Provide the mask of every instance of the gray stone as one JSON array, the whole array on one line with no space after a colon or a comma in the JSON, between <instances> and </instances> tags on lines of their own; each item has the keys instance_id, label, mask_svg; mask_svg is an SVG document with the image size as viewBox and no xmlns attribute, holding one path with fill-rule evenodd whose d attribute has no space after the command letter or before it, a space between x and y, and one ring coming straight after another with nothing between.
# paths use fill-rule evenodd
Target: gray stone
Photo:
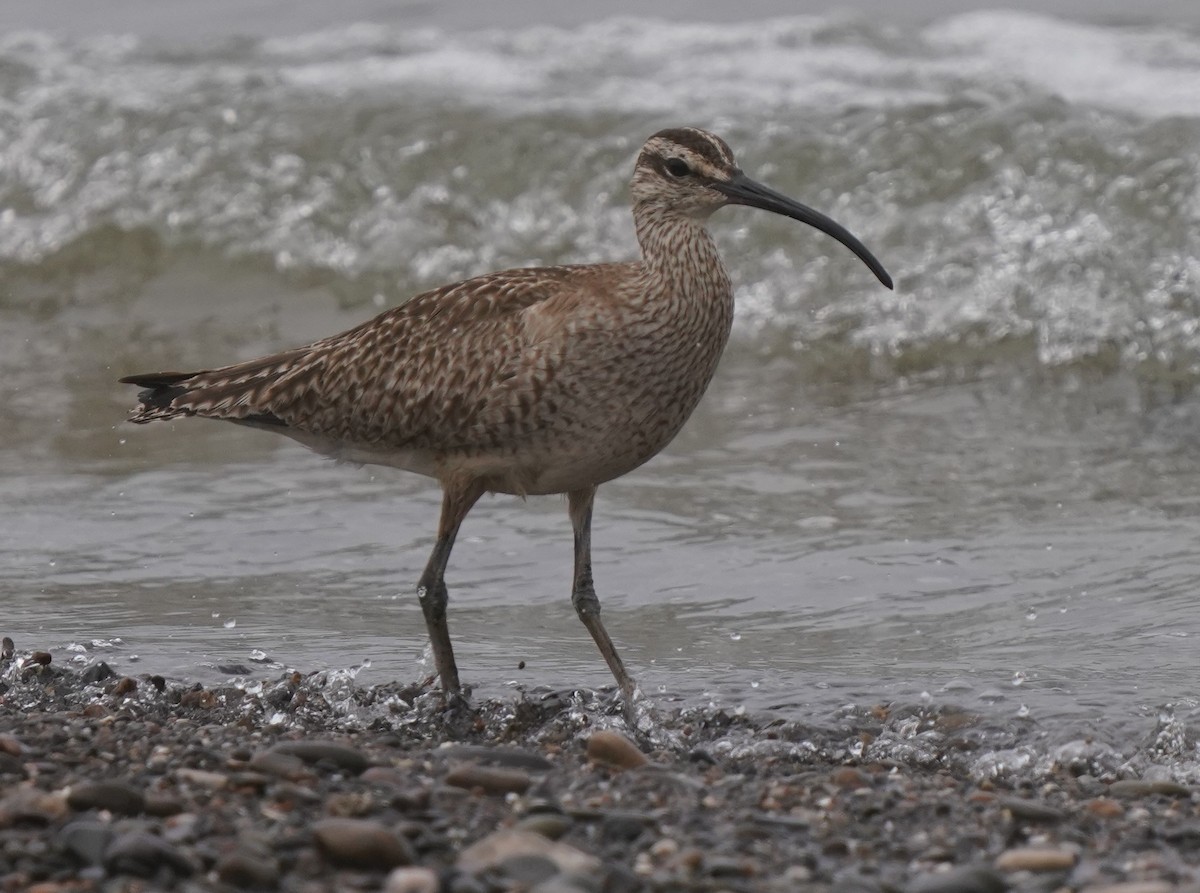
<instances>
[{"instance_id":1,"label":"gray stone","mask_svg":"<svg viewBox=\"0 0 1200 893\"><path fill-rule=\"evenodd\" d=\"M464 765L453 768L447 775L445 781L449 785L469 790L478 788L489 794L523 793L530 787L531 779L527 772L517 769L495 768L476 765Z\"/></svg>"},{"instance_id":2,"label":"gray stone","mask_svg":"<svg viewBox=\"0 0 1200 893\"><path fill-rule=\"evenodd\" d=\"M366 756L355 748L334 742L313 740L279 742L271 748L271 752L295 756L309 764L329 763L347 772L357 775L367 769L370 764Z\"/></svg>"},{"instance_id":3,"label":"gray stone","mask_svg":"<svg viewBox=\"0 0 1200 893\"><path fill-rule=\"evenodd\" d=\"M99 809L126 815L136 815L143 811L145 801L142 791L128 784L120 782L85 782L72 786L67 796L67 803L70 808L77 811L92 809Z\"/></svg>"},{"instance_id":4,"label":"gray stone","mask_svg":"<svg viewBox=\"0 0 1200 893\"><path fill-rule=\"evenodd\" d=\"M553 763L539 754L518 748L504 747L492 747L473 745L453 745L438 752L459 761L499 766L537 772L544 772L553 768Z\"/></svg>"},{"instance_id":5,"label":"gray stone","mask_svg":"<svg viewBox=\"0 0 1200 893\"><path fill-rule=\"evenodd\" d=\"M194 866L175 846L152 834L135 830L114 839L105 853L104 864L108 871L115 874L128 874L148 878L154 877L163 867L180 876L188 876L194 872Z\"/></svg>"},{"instance_id":6,"label":"gray stone","mask_svg":"<svg viewBox=\"0 0 1200 893\"><path fill-rule=\"evenodd\" d=\"M280 879L279 863L271 856L255 848L239 847L238 849L222 857L216 865L217 878L223 883L238 889L273 889L277 887Z\"/></svg>"},{"instance_id":7,"label":"gray stone","mask_svg":"<svg viewBox=\"0 0 1200 893\"><path fill-rule=\"evenodd\" d=\"M114 836L114 832L108 824L92 820L80 820L67 824L59 833L59 840L66 848L83 862L90 865L98 865L102 863L106 851Z\"/></svg>"},{"instance_id":8,"label":"gray stone","mask_svg":"<svg viewBox=\"0 0 1200 893\"><path fill-rule=\"evenodd\" d=\"M905 888L907 893L1004 893L1008 885L999 873L985 866L954 868L946 871L934 872L919 875Z\"/></svg>"}]
</instances>

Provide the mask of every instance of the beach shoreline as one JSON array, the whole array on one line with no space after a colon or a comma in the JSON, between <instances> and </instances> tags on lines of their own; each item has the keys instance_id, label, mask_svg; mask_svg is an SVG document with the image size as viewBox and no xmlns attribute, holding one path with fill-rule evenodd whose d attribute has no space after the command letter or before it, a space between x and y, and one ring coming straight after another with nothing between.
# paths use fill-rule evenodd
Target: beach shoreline
<instances>
[{"instance_id":1,"label":"beach shoreline","mask_svg":"<svg viewBox=\"0 0 1200 893\"><path fill-rule=\"evenodd\" d=\"M968 714L878 706L831 730L717 710L677 710L654 704L655 718L629 730L612 692L539 691L477 704L471 713L447 714L431 685L357 687L347 673L292 673L212 687L123 674L120 666L61 667L47 652L17 650L0 668L0 891L283 890L491 891L718 890L992 891L1069 889L1135 893L1197 888L1200 794L1169 779L1130 778L1088 763L1087 753L1047 769L982 778L968 771L972 750L984 746ZM900 727L912 734L909 758L873 759L871 741Z\"/></svg>"}]
</instances>

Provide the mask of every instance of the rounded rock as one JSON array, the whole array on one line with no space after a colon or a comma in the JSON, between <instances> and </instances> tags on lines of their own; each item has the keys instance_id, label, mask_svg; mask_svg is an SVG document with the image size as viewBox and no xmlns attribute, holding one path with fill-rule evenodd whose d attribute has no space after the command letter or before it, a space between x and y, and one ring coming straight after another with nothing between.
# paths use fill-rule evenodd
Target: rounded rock
<instances>
[{"instance_id":1,"label":"rounded rock","mask_svg":"<svg viewBox=\"0 0 1200 893\"><path fill-rule=\"evenodd\" d=\"M1008 886L1003 877L994 870L986 867L971 866L954 868L943 871L932 872L918 876L906 887L906 893L1004 893Z\"/></svg>"},{"instance_id":2,"label":"rounded rock","mask_svg":"<svg viewBox=\"0 0 1200 893\"><path fill-rule=\"evenodd\" d=\"M394 870L389 874L384 884L382 893L438 893L440 886L438 875L428 868L418 867L402 867Z\"/></svg>"},{"instance_id":3,"label":"rounded rock","mask_svg":"<svg viewBox=\"0 0 1200 893\"><path fill-rule=\"evenodd\" d=\"M315 740L281 741L270 749L271 752L295 756L309 764L327 762L343 770L356 775L360 774L369 767L369 760L359 751L349 746L335 742Z\"/></svg>"},{"instance_id":4,"label":"rounded rock","mask_svg":"<svg viewBox=\"0 0 1200 893\"><path fill-rule=\"evenodd\" d=\"M135 815L143 812L145 800L142 791L128 784L120 782L86 782L71 787L67 797L67 803L72 810L81 811L91 809L99 809L126 815Z\"/></svg>"},{"instance_id":5,"label":"rounded rock","mask_svg":"<svg viewBox=\"0 0 1200 893\"><path fill-rule=\"evenodd\" d=\"M298 756L277 751L273 749L257 753L249 761L250 767L257 771L291 780L297 780L311 775L304 761Z\"/></svg>"},{"instance_id":6,"label":"rounded rock","mask_svg":"<svg viewBox=\"0 0 1200 893\"><path fill-rule=\"evenodd\" d=\"M515 826L518 829L535 832L551 840L556 840L560 838L573 826L574 822L570 817L559 813L547 812L538 812L527 815L518 821Z\"/></svg>"},{"instance_id":7,"label":"rounded rock","mask_svg":"<svg viewBox=\"0 0 1200 893\"><path fill-rule=\"evenodd\" d=\"M90 865L98 865L102 863L106 851L114 836L112 828L108 824L98 821L80 820L67 824L59 833L59 840L66 848L84 863Z\"/></svg>"},{"instance_id":8,"label":"rounded rock","mask_svg":"<svg viewBox=\"0 0 1200 893\"><path fill-rule=\"evenodd\" d=\"M1182 797L1189 796L1192 792L1192 788L1173 781L1159 780L1126 779L1113 782L1109 787L1109 792L1112 796L1131 797L1139 797L1157 794Z\"/></svg>"},{"instance_id":9,"label":"rounded rock","mask_svg":"<svg viewBox=\"0 0 1200 893\"><path fill-rule=\"evenodd\" d=\"M646 765L650 762L646 756L629 738L618 732L610 730L600 730L591 735L587 743L587 756L594 762L618 769L635 769Z\"/></svg>"},{"instance_id":10,"label":"rounded rock","mask_svg":"<svg viewBox=\"0 0 1200 893\"><path fill-rule=\"evenodd\" d=\"M179 768L175 773L178 780L187 784L211 790L220 790L226 788L229 782L229 777L223 773L191 768Z\"/></svg>"},{"instance_id":11,"label":"rounded rock","mask_svg":"<svg viewBox=\"0 0 1200 893\"><path fill-rule=\"evenodd\" d=\"M515 769L537 772L548 771L553 768L553 764L545 757L534 752L512 747L494 747L475 745L452 745L443 751L449 758L473 763L490 764Z\"/></svg>"},{"instance_id":12,"label":"rounded rock","mask_svg":"<svg viewBox=\"0 0 1200 893\"><path fill-rule=\"evenodd\" d=\"M175 846L155 835L140 831L127 833L115 839L105 852L104 867L113 874L131 874L139 877L154 878L163 866L180 876L188 876L196 870L191 863Z\"/></svg>"},{"instance_id":13,"label":"rounded rock","mask_svg":"<svg viewBox=\"0 0 1200 893\"><path fill-rule=\"evenodd\" d=\"M530 787L531 779L527 772L517 769L496 768L473 765L464 765L453 768L445 778L446 783L452 786L470 790L478 788L489 794L523 793Z\"/></svg>"},{"instance_id":14,"label":"rounded rock","mask_svg":"<svg viewBox=\"0 0 1200 893\"><path fill-rule=\"evenodd\" d=\"M1170 882L1158 880L1146 880L1144 881L1132 881L1088 886L1083 888L1079 893L1171 893L1178 888Z\"/></svg>"},{"instance_id":15,"label":"rounded rock","mask_svg":"<svg viewBox=\"0 0 1200 893\"><path fill-rule=\"evenodd\" d=\"M596 857L563 843L551 841L541 835L528 831L513 829L500 829L460 851L457 866L460 870L470 874L479 874L490 869L497 868L509 860L519 856L536 856L545 858L553 862L561 872L577 872L585 874L598 871L601 863Z\"/></svg>"},{"instance_id":16,"label":"rounded rock","mask_svg":"<svg viewBox=\"0 0 1200 893\"><path fill-rule=\"evenodd\" d=\"M220 858L216 866L217 877L223 883L238 889L273 889L279 885L280 873L277 861L263 853L241 848Z\"/></svg>"},{"instance_id":17,"label":"rounded rock","mask_svg":"<svg viewBox=\"0 0 1200 893\"><path fill-rule=\"evenodd\" d=\"M1034 822L1056 823L1062 821L1067 816L1060 810L1037 801L1018 797L1001 797L998 804L1006 810L1016 819Z\"/></svg>"},{"instance_id":18,"label":"rounded rock","mask_svg":"<svg viewBox=\"0 0 1200 893\"><path fill-rule=\"evenodd\" d=\"M416 857L410 844L382 825L369 820L345 818L329 818L314 823L312 831L318 848L326 859L334 865L349 868L386 870L412 864Z\"/></svg>"},{"instance_id":19,"label":"rounded rock","mask_svg":"<svg viewBox=\"0 0 1200 893\"><path fill-rule=\"evenodd\" d=\"M1037 847L1026 847L1007 850L995 858L994 866L998 871L1011 872L1024 870L1034 872L1066 871L1074 867L1077 857L1073 851L1060 849Z\"/></svg>"}]
</instances>

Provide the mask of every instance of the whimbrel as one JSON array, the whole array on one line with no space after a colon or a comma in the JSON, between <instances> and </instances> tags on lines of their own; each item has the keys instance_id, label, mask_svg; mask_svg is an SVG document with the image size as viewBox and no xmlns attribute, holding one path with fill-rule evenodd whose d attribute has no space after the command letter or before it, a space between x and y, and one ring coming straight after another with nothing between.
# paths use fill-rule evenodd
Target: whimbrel
<instances>
[{"instance_id":1,"label":"whimbrel","mask_svg":"<svg viewBox=\"0 0 1200 893\"><path fill-rule=\"evenodd\" d=\"M697 128L663 129L644 143L632 177L633 216L643 258L632 262L517 269L484 275L426 292L346 332L273 355L204 371L138 374L120 380L143 388L130 420L140 423L191 416L220 419L286 435L319 453L345 461L392 466L434 477L444 491L437 538L417 589L443 691L448 699L461 699L459 676L448 631L445 571L461 522L483 493L566 494L574 536L573 606L607 663L628 703L636 688L602 622L591 569L591 520L596 487L634 470L666 447L688 418L711 380L730 333L734 307L731 283L705 224L712 212L729 204L755 207L796 219L834 237L859 257L888 289L893 283L881 264L858 239L830 218L745 176L724 140Z\"/></svg>"}]
</instances>

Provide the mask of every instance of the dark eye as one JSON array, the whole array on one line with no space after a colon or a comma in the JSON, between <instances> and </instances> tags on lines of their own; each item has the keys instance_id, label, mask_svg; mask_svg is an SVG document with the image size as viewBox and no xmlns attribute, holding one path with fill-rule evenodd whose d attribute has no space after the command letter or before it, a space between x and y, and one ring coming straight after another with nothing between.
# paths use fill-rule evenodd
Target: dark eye
<instances>
[{"instance_id":1,"label":"dark eye","mask_svg":"<svg viewBox=\"0 0 1200 893\"><path fill-rule=\"evenodd\" d=\"M665 168L673 177L682 177L690 174L690 169L686 162L679 158L670 158L665 161Z\"/></svg>"}]
</instances>

